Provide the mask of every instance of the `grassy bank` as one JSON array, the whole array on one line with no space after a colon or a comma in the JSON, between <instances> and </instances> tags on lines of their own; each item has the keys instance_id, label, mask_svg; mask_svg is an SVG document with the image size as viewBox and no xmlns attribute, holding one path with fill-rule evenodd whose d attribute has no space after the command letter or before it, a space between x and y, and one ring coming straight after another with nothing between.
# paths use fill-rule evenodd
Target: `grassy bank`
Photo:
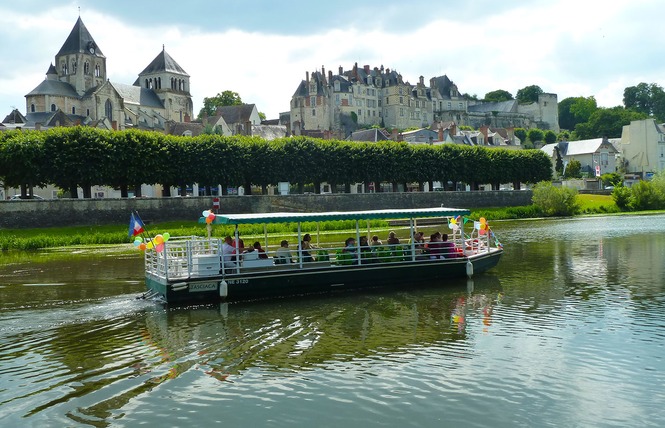
<instances>
[{"instance_id":1,"label":"grassy bank","mask_svg":"<svg viewBox=\"0 0 665 428\"><path fill-rule=\"evenodd\" d=\"M116 225L25 229L10 229L0 230L0 250L5 251L12 250L29 251L47 248L79 246L104 246L130 243L132 239L128 238L127 225ZM474 210L469 217L474 220L484 217L489 220L516 219L540 217L542 215L536 207L531 205L518 207L492 208ZM170 222L147 225L152 235L167 232L172 236L206 235L206 225L189 222ZM611 197L606 195L592 195L582 194L578 196L581 207L581 213L586 214L619 212ZM270 242L277 241L282 236L294 235L297 231L297 224L275 224L268 227ZM318 229L329 231L355 230L355 223L351 221L335 221L321 223ZM240 228L241 234L246 241L263 238L264 232L262 225L247 225ZM232 233L233 229L229 227L215 226L212 233L214 237L221 237ZM387 222L372 221L372 229L386 230L390 227ZM303 231L317 231L317 223L303 224Z\"/></svg>"}]
</instances>

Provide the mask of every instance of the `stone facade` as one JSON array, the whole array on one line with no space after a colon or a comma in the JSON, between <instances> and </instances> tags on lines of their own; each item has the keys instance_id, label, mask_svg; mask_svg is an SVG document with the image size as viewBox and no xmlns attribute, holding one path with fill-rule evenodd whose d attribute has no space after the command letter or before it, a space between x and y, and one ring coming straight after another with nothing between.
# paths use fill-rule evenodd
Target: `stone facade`
<instances>
[{"instance_id":1,"label":"stone facade","mask_svg":"<svg viewBox=\"0 0 665 428\"><path fill-rule=\"evenodd\" d=\"M656 173L665 170L665 125L656 124L655 119L647 119L645 120L633 121L628 125L623 126L619 147L622 155L624 168L626 173L637 174L644 178L649 173Z\"/></svg>"},{"instance_id":2,"label":"stone facade","mask_svg":"<svg viewBox=\"0 0 665 428\"><path fill-rule=\"evenodd\" d=\"M401 129L429 127L435 121L449 121L478 128L482 126L490 126L498 128L512 128L516 127L550 129L558 132L558 110L556 94L541 94L537 103L521 105L514 100L508 103L486 103L468 100L461 95L456 85L446 75L432 78L427 86L422 75L415 85L403 80L402 75L393 70L369 66L359 67L356 62L351 70L344 71L341 66L335 76L330 70L327 75L324 66L320 71L308 72L292 97L290 114L291 128L294 135L305 134L311 135L325 133L335 138L345 138L358 128L376 126Z\"/></svg>"},{"instance_id":3,"label":"stone facade","mask_svg":"<svg viewBox=\"0 0 665 428\"><path fill-rule=\"evenodd\" d=\"M55 65L51 64L46 74L46 79L26 95L27 127L37 127L66 126L61 123L53 123L53 115L59 111L63 112L71 123L117 129L135 128L164 131L168 122L186 122L192 117L193 105L189 89L189 76L163 49L141 73L133 85L115 83L108 80L105 56L79 17L72 31L55 57Z\"/></svg>"}]
</instances>

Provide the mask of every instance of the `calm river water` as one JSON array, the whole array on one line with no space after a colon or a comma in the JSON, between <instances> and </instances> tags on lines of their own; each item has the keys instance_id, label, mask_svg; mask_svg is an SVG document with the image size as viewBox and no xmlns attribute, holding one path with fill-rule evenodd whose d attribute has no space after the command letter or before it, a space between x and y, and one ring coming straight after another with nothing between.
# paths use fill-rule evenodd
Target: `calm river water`
<instances>
[{"instance_id":1,"label":"calm river water","mask_svg":"<svg viewBox=\"0 0 665 428\"><path fill-rule=\"evenodd\" d=\"M0 427L126 426L199 427L317 426L328 427L534 427L629 427L663 426L665 419L665 215L498 222L491 224L507 250L498 268L485 275L435 287L414 287L405 291L381 291L172 310L134 298L143 291L141 255L83 253L65 257L39 255L29 259L0 254Z\"/></svg>"}]
</instances>

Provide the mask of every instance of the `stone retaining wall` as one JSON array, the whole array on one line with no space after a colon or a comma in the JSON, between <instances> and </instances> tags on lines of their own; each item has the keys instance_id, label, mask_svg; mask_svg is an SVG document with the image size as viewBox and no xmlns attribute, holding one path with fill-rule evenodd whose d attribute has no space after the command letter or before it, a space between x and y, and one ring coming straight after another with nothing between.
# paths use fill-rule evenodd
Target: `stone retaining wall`
<instances>
[{"instance_id":1,"label":"stone retaining wall","mask_svg":"<svg viewBox=\"0 0 665 428\"><path fill-rule=\"evenodd\" d=\"M77 199L0 201L0 228L22 228L119 224L128 223L131 210L137 210L146 223L177 220L196 221L203 210L211 209L213 197L176 197L172 198L100 199ZM522 206L531 204L532 191L515 191L437 192L350 194L265 196L232 196L220 197L221 212L232 213L342 211L400 208L405 209L443 206L470 209L488 207Z\"/></svg>"}]
</instances>

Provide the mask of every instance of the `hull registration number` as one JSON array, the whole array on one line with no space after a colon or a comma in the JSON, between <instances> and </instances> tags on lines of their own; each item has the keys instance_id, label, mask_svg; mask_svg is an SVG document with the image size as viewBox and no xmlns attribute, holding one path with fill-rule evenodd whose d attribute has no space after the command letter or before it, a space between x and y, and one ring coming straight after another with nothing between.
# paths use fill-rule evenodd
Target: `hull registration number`
<instances>
[{"instance_id":1,"label":"hull registration number","mask_svg":"<svg viewBox=\"0 0 665 428\"><path fill-rule=\"evenodd\" d=\"M190 292L214 291L217 289L217 282L208 282L204 283L198 283L190 284L189 289Z\"/></svg>"}]
</instances>

